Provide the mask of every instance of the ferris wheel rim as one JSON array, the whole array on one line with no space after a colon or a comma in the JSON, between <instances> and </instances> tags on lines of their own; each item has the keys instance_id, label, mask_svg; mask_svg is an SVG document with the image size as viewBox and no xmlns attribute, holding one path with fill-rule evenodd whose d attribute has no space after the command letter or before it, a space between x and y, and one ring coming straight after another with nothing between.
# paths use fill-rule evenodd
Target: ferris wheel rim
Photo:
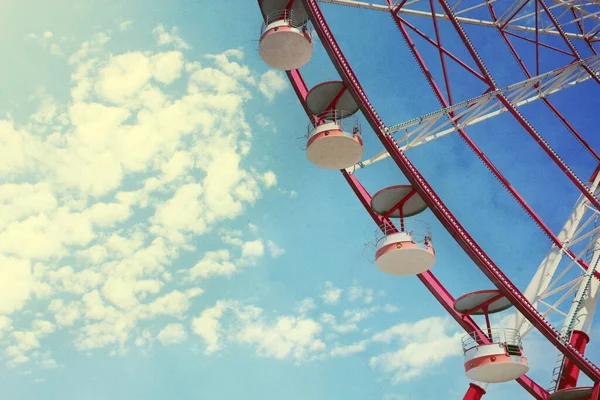
<instances>
[{"instance_id":1,"label":"ferris wheel rim","mask_svg":"<svg viewBox=\"0 0 600 400\"><path fill-rule=\"evenodd\" d=\"M323 40L322 33L323 26L327 26L324 19L320 13L320 15L323 20L317 21L315 17L315 10L316 10L321 13L315 0L301 0L307 9L314 6L314 10L309 10L309 16L327 50L334 65L342 77L342 78L351 88L355 96L359 97L362 96L368 102L360 101L361 107L365 116L374 128L377 134L377 131L381 132L380 139L384 145L393 149L392 144L396 142L385 142L383 137L386 136L385 127L378 117L373 107L371 106L355 76L351 75L351 76L355 80L346 82L349 78L344 74L343 69L351 70L339 48L336 49L345 63L343 66L339 61L334 60L335 57L331 54L332 50L330 47L331 45L327 40L335 42L332 34L328 31L328 37ZM502 281L492 281L500 285L496 285L499 289L508 291L513 290L521 297L514 297L524 302L525 306L529 306L530 308L527 313L534 312L531 315L539 314L516 288L500 270L479 247L475 241L469 236L456 219L452 219L456 224L457 229L463 229L463 232L466 236L468 242L469 238L473 243L468 243L473 247L470 251L464 248L465 252L469 253L477 249L480 251L478 255L482 257L481 260L486 261L495 268L495 270L487 271L491 274L500 272ZM567 343L561 343L561 335L540 315L542 321L551 333L553 331L554 336L552 337L558 342L554 345L562 344L565 348L565 353L569 353L568 357L574 357L577 361L586 367L581 369L583 370L590 365L595 379L600 379L600 369L597 367L586 358L577 353L570 352ZM419 188L422 190L429 189L435 198L433 199L438 201L439 205L443 206L443 210L437 210L437 206L434 208L441 213L445 211L453 218L454 218L445 207L445 206L429 186L423 177L418 172L414 166L406 159L407 164L405 166L406 169L412 168L414 173L413 179L421 179L424 188ZM298 71L288 71L288 75L297 95L302 103L302 95L306 93L307 91L306 87L303 88L296 85L297 81L303 82ZM537 393L540 396L548 393L542 389L539 391L536 387ZM351 178L346 171L341 171L349 182ZM450 233L450 234L454 236L448 227L444 226ZM358 196L357 189L353 187L354 191ZM306 105L303 103L303 107L308 111ZM534 391L528 389L535 397ZM365 204L364 199L358 198ZM395 158L396 164L400 162ZM353 82L356 87L352 86ZM493 280L490 276L487 277ZM399 165L400 169L403 168ZM374 215L371 216L375 219ZM479 266L478 262L475 263ZM475 257L476 254L471 258ZM551 342L550 338L547 337Z\"/></svg>"}]
</instances>

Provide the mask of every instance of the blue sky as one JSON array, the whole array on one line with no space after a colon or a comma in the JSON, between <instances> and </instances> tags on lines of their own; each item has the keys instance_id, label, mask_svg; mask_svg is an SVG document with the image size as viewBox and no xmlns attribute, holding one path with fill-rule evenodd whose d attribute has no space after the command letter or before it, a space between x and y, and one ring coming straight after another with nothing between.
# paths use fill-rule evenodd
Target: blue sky
<instances>
[{"instance_id":1,"label":"blue sky","mask_svg":"<svg viewBox=\"0 0 600 400\"><path fill-rule=\"evenodd\" d=\"M52 6L9 0L1 6L3 72L0 77L0 363L0 384L7 399L160 399L169 398L278 399L331 398L391 400L461 398L469 383L462 370L460 331L415 277L393 278L382 274L362 256L364 244L372 240L375 227L339 174L309 165L298 139L306 130L307 120L283 73L269 70L257 54L260 16L256 2L128 1L79 2L57 1ZM523 289L550 243L459 139L451 136L410 151L410 156L458 218L511 278ZM388 15L324 6L338 40L380 114L390 126L440 108ZM574 187L506 114L468 131L556 232L578 195ZM468 291L492 287L428 211L420 217L431 225L438 259L434 272L456 297ZM542 106L535 104L522 110L582 178L590 176L595 164ZM592 106L577 101L597 94L595 83L587 82L551 98L594 146ZM502 43L492 46L483 34L474 41L502 85L524 78ZM527 343L533 377L545 386L556 355L544 341L532 334ZM359 177L369 192L405 181L389 160L360 172ZM309 86L338 77L318 42L312 60L303 72ZM515 382L491 386L486 399L524 398L524 391ZM479 88L457 78L457 99L477 95ZM371 131L364 132L367 157L382 149ZM600 347L590 344L589 357L597 361Z\"/></svg>"}]
</instances>

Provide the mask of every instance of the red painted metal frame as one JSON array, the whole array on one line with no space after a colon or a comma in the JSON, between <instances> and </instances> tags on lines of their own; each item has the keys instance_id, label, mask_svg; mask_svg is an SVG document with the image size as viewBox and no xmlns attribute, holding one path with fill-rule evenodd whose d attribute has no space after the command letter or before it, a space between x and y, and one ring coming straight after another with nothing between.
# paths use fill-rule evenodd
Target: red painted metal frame
<instances>
[{"instance_id":1,"label":"red painted metal frame","mask_svg":"<svg viewBox=\"0 0 600 400\"><path fill-rule=\"evenodd\" d=\"M573 53L568 53L560 49L545 45L539 42L537 20L538 13L536 11L536 40L534 41L507 31L497 26L498 31L515 59L527 77L528 78L533 77L512 44L507 35L514 36L518 38L536 43L536 75L539 75L539 46L547 47L553 50L557 51L576 57ZM588 152L600 163L600 156L585 140L551 103L545 96L542 100L554 114L564 125ZM492 19L495 23L497 20L496 14L492 3L488 3L488 7ZM536 10L537 11L538 4L537 0L535 0ZM589 69L585 70L589 73ZM596 78L595 74L591 74Z\"/></svg>"},{"instance_id":2,"label":"red painted metal frame","mask_svg":"<svg viewBox=\"0 0 600 400\"><path fill-rule=\"evenodd\" d=\"M403 23L413 31L421 37L437 48L442 52L449 57L458 64L483 82L488 83L484 77L465 63L452 53L446 49L442 46L438 44L414 26L404 19L402 19Z\"/></svg>"},{"instance_id":3,"label":"red painted metal frame","mask_svg":"<svg viewBox=\"0 0 600 400\"><path fill-rule=\"evenodd\" d=\"M585 38L584 40L586 44L590 50L592 54L597 55L597 53L591 42L589 38ZM585 35L581 21L578 20L576 23L581 34L585 37ZM572 8L571 11L574 18L574 20L578 18L577 14L574 8ZM596 32L596 35L599 31L600 33L600 30Z\"/></svg>"},{"instance_id":4,"label":"red painted metal frame","mask_svg":"<svg viewBox=\"0 0 600 400\"><path fill-rule=\"evenodd\" d=\"M442 224L473 261L488 278L542 335L595 382L600 381L600 369L589 360L582 355L553 327L544 318L487 255L456 219L425 179L410 161L391 136L388 129L382 121L371 104L333 36L321 12L316 0L302 0L315 29L333 64L357 102L360 106L364 116L394 161ZM458 31L464 37L464 33L444 0L440 0ZM474 48L467 46L471 51L475 52ZM466 36L464 40L470 44Z\"/></svg>"},{"instance_id":5,"label":"red painted metal frame","mask_svg":"<svg viewBox=\"0 0 600 400\"><path fill-rule=\"evenodd\" d=\"M384 215L385 218L389 218L389 217L394 211L398 210L400 215L399 217L400 221L401 228L401 232L405 232L405 226L403 208L404 204L417 193L414 189L410 192L401 200Z\"/></svg>"},{"instance_id":6,"label":"red painted metal frame","mask_svg":"<svg viewBox=\"0 0 600 400\"><path fill-rule=\"evenodd\" d=\"M579 373L579 369L570 362L570 360L565 360L560 378L558 383L557 390L568 388L573 388L577 386L577 384ZM571 333L570 342L579 352L583 354L587 345L591 339L585 332L578 330L573 330Z\"/></svg>"},{"instance_id":7,"label":"red painted metal frame","mask_svg":"<svg viewBox=\"0 0 600 400\"><path fill-rule=\"evenodd\" d=\"M469 136L464 129L457 129L457 132L466 143L495 176L532 219L552 241L556 246L562 249L564 248L563 243L558 238L510 183ZM432 88L442 107L445 108L450 105L444 97L441 90L429 70L424 60L410 36L404 25L406 21L395 13L391 13L393 19L412 53L423 72L428 82ZM509 111L518 117L519 122L531 132L532 128L520 115L515 108L510 105L503 96L498 96ZM489 90L494 90L497 86L481 62L479 66L485 80L490 86ZM589 268L588 264L583 260L577 259L577 263L584 271ZM575 259L576 255L571 251L567 249L566 254ZM600 280L600 272L596 271L594 275ZM592 197L585 187L588 199ZM476 51L471 48L472 54Z\"/></svg>"},{"instance_id":8,"label":"red painted metal frame","mask_svg":"<svg viewBox=\"0 0 600 400\"><path fill-rule=\"evenodd\" d=\"M546 14L552 22L556 30L558 31L568 47L570 48L573 53L574 57L579 61L583 60L575 47L570 40L566 35L562 27L553 14L551 9L547 6L544 0L536 0L542 7L546 12ZM583 64L584 68L596 82L600 84L600 78L594 74L594 73L587 65Z\"/></svg>"},{"instance_id":9,"label":"red painted metal frame","mask_svg":"<svg viewBox=\"0 0 600 400\"><path fill-rule=\"evenodd\" d=\"M484 313L487 313L487 310L491 304L503 298L505 296L501 293L497 295L484 302L473 308L464 313L466 315L470 315L475 312L481 309ZM479 291L482 292L490 292L488 291Z\"/></svg>"},{"instance_id":10,"label":"red painted metal frame","mask_svg":"<svg viewBox=\"0 0 600 400\"><path fill-rule=\"evenodd\" d=\"M600 210L600 201L590 192L583 182L567 165L558 155L545 140L510 102L503 94L498 94L497 98L504 106L522 126L526 131L575 185L594 207ZM440 5L448 17L450 22L461 39L470 55L482 74L486 77L492 89L497 89L495 82L479 56L475 48L463 29L446 0L439 0ZM599 79L586 65L582 65L595 79ZM543 0L538 0L543 5ZM567 39L563 31L563 36Z\"/></svg>"},{"instance_id":11,"label":"red painted metal frame","mask_svg":"<svg viewBox=\"0 0 600 400\"><path fill-rule=\"evenodd\" d=\"M470 383L469 388L463 399L464 400L480 400L486 392L484 389L477 385L473 383Z\"/></svg>"}]
</instances>

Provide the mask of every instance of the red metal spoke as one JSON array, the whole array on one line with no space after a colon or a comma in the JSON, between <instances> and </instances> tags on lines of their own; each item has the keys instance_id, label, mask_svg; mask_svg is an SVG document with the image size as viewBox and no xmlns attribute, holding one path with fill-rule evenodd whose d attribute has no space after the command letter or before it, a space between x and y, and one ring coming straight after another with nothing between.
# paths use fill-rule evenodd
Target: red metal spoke
<instances>
[{"instance_id":1,"label":"red metal spoke","mask_svg":"<svg viewBox=\"0 0 600 400\"><path fill-rule=\"evenodd\" d=\"M429 0L433 23L436 37L439 51L440 61L444 77L445 84L447 92L448 103L453 104L450 85L448 77L448 73L444 57L444 53L440 49L442 46L441 37L439 31L438 23L435 11L435 8L433 0Z\"/></svg>"},{"instance_id":2,"label":"red metal spoke","mask_svg":"<svg viewBox=\"0 0 600 400\"><path fill-rule=\"evenodd\" d=\"M580 20L579 20L576 12L574 8L570 8L579 30L584 37L584 40L586 44L592 53L592 54L597 55L596 51L592 45L589 40L589 38L585 38L585 33L582 25Z\"/></svg>"},{"instance_id":3,"label":"red metal spoke","mask_svg":"<svg viewBox=\"0 0 600 400\"><path fill-rule=\"evenodd\" d=\"M346 91L346 87L344 85L336 95L329 105L326 107L325 111L329 111L335 108L336 107L338 102L341 97Z\"/></svg>"},{"instance_id":4,"label":"red metal spoke","mask_svg":"<svg viewBox=\"0 0 600 400\"><path fill-rule=\"evenodd\" d=\"M521 35L516 34L512 32L506 31L503 32L506 34L528 42L533 43L542 47L570 56L572 56L572 54L560 49L535 40L530 39ZM536 60L540 58L536 55ZM535 74L539 76L539 71Z\"/></svg>"},{"instance_id":5,"label":"red metal spoke","mask_svg":"<svg viewBox=\"0 0 600 400\"><path fill-rule=\"evenodd\" d=\"M394 10L394 12L396 12L402 8L407 1L408 0L401 0L401 1L398 5Z\"/></svg>"},{"instance_id":6,"label":"red metal spoke","mask_svg":"<svg viewBox=\"0 0 600 400\"><path fill-rule=\"evenodd\" d=\"M540 46L539 37L539 10L537 0L535 3L535 34L536 56L536 75L539 75L540 71L539 64L540 66L539 59L539 44ZM493 9L492 4L489 4L490 9L493 13Z\"/></svg>"},{"instance_id":7,"label":"red metal spoke","mask_svg":"<svg viewBox=\"0 0 600 400\"><path fill-rule=\"evenodd\" d=\"M525 7L529 1L529 0L525 1L519 6L519 7L514 10L502 25L501 28L503 28Z\"/></svg>"},{"instance_id":8,"label":"red metal spoke","mask_svg":"<svg viewBox=\"0 0 600 400\"><path fill-rule=\"evenodd\" d=\"M581 135L562 115L545 96L542 100L554 114L564 125L585 149L600 163L600 156ZM498 28L500 34L515 59L528 78L532 77L527 68L519 56L516 50L506 35L519 36ZM495 22L497 20L495 12L492 4L489 4L489 10L492 18ZM539 66L538 49L537 44L540 42L536 42L536 64L537 73L539 76ZM536 14L536 41L538 40L537 37L537 11ZM536 0L536 12L537 10L537 2ZM558 48L554 50L561 51ZM589 69L585 70L589 73ZM591 73L595 76L595 73Z\"/></svg>"},{"instance_id":9,"label":"red metal spoke","mask_svg":"<svg viewBox=\"0 0 600 400\"><path fill-rule=\"evenodd\" d=\"M558 155L545 140L509 101L501 93L496 96L500 102L502 102L507 109L540 146L555 163L575 185L590 202L595 207L600 211L600 201L590 192L582 181L567 165ZM490 84L495 90L497 87L493 79L476 50L452 11L446 0L439 0L440 3L451 23L462 40L467 50L471 55L485 77L487 77ZM581 65L598 80L599 78L584 64Z\"/></svg>"},{"instance_id":10,"label":"red metal spoke","mask_svg":"<svg viewBox=\"0 0 600 400\"><path fill-rule=\"evenodd\" d=\"M407 201L414 196L417 192L413 189L403 198L400 201L384 214L384 218L389 218L394 212L398 210L400 214L400 219L403 219L403 212L402 208ZM402 231L404 231L404 227L403 229L404 224L402 222Z\"/></svg>"},{"instance_id":11,"label":"red metal spoke","mask_svg":"<svg viewBox=\"0 0 600 400\"><path fill-rule=\"evenodd\" d=\"M457 57L452 53L443 47L438 45L430 38L405 19L399 16L397 16L405 25L420 36L431 44L440 49L445 54L450 58L468 71L483 82L487 83L486 79L479 73L473 69Z\"/></svg>"},{"instance_id":12,"label":"red metal spoke","mask_svg":"<svg viewBox=\"0 0 600 400\"><path fill-rule=\"evenodd\" d=\"M582 59L577 50L565 33L562 27L558 21L557 21L552 12L546 4L544 0L537 0L544 9L546 13L558 32L559 32L561 37L562 37L566 44L571 50L578 61ZM600 84L600 78L588 67L584 64L583 66L586 70L596 82Z\"/></svg>"}]
</instances>

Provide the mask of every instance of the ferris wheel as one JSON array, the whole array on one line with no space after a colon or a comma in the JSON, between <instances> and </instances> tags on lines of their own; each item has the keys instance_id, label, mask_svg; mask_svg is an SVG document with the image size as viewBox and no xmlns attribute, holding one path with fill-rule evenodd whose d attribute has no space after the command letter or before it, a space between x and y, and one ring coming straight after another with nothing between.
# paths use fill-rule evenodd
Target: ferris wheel
<instances>
[{"instance_id":1,"label":"ferris wheel","mask_svg":"<svg viewBox=\"0 0 600 400\"><path fill-rule=\"evenodd\" d=\"M347 0L258 0L263 19L259 48L260 57L271 67L285 71L310 121L306 142L308 161L321 168L339 170L381 232L373 245L374 263L380 271L397 276L416 275L449 314L467 332L462 341L465 375L472 380L464 399L481 399L488 385L516 380L533 398L559 400L600 399L600 367L584 356L600 288L600 167L580 178L518 109L526 104L539 103L579 142L581 152L586 152L600 165L600 156L551 101L551 95L587 81L600 83L600 2L596 0L461 0L382 0L375 2ZM517 287L465 229L407 156L409 150L450 134L458 134L552 243L526 287ZM363 13L387 13L398 29L439 103L431 113L388 127L380 118L330 29L319 3L361 8ZM470 136L465 129L503 114L510 115L536 143L580 193L560 232L553 232ZM489 281L491 286L469 293L450 294L431 270L437 260L430 227L414 218L428 208ZM464 26L494 30L507 47L523 76L507 86L498 86ZM556 365L550 368L550 384L536 382L526 375L530 368L522 339L535 330L557 349ZM404 174L406 180L370 195L358 179L360 171L387 159ZM308 88L299 69L310 62L316 33L340 77L334 80L324 80ZM481 94L465 101L454 102L451 88L458 86L456 74L449 74L449 63L480 82L485 87ZM359 111L383 146L383 150L366 160ZM423 56L423 45L439 53L436 66L444 79L436 80ZM541 52L560 55L566 63L548 71L541 69ZM454 32L462 49L459 54L450 50L443 39L441 24ZM489 315L513 309L514 316L505 326L491 327ZM410 22L411 18L428 19L433 27L431 36ZM580 371L591 379L593 386L578 386ZM529 43L531 51L522 55L520 43ZM480 326L472 319L476 315L484 316L486 322Z\"/></svg>"}]
</instances>

